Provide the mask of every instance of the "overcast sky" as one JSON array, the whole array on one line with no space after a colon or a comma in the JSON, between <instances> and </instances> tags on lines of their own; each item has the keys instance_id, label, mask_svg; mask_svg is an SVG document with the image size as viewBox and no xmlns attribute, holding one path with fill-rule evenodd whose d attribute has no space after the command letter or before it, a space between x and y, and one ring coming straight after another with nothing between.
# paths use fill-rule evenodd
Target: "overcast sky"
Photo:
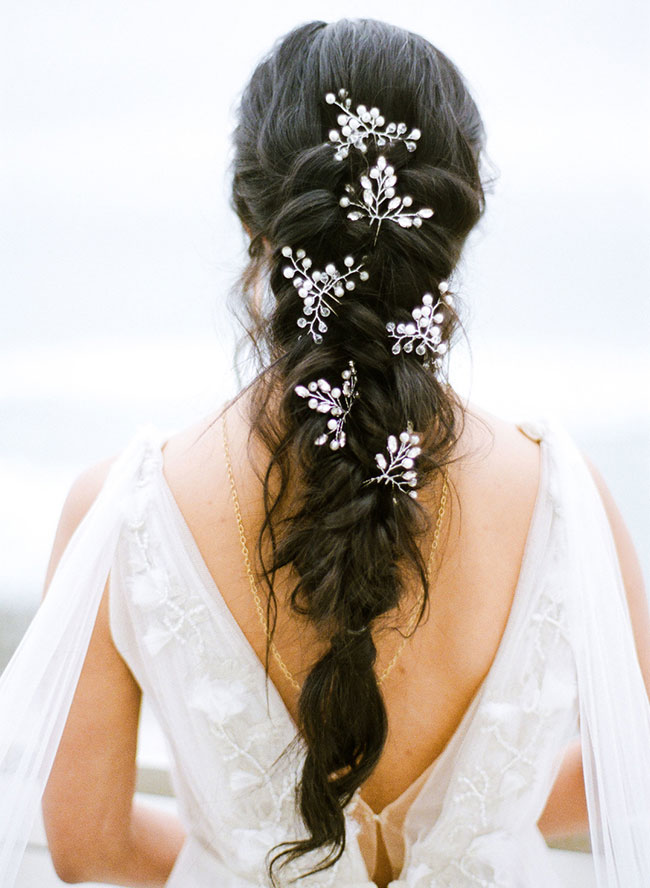
<instances>
[{"instance_id":1,"label":"overcast sky","mask_svg":"<svg viewBox=\"0 0 650 888\"><path fill-rule=\"evenodd\" d=\"M611 320L601 314L606 305L623 306L629 344L647 344L650 325L645 298L650 277L648 205L650 6L645 0L517 2L513 0L447 0L443 2L347 2L219 3L188 0L67 0L3 0L0 4L1 163L2 301L8 311L0 328L0 339L9 345L111 336L146 337L205 331L205 318L239 265L241 239L227 205L227 154L233 106L254 65L276 37L303 20L371 15L419 31L448 53L467 77L487 124L489 153L501 175L480 235L467 295L481 329L513 328L523 335L530 320L537 336L555 329L554 312L568 305L569 340L581 326L585 336L609 340Z\"/></svg>"},{"instance_id":2,"label":"overcast sky","mask_svg":"<svg viewBox=\"0 0 650 888\"><path fill-rule=\"evenodd\" d=\"M15 514L18 500L27 529L48 486L39 469L62 465L77 469L123 444L138 421L152 420L177 426L223 398L233 386L225 298L243 260L243 238L228 204L228 143L238 96L257 61L279 36L303 21L346 17L379 17L423 34L456 61L472 88L488 130L488 154L500 173L484 219L471 242L457 285L468 307L474 362L470 373L466 352L452 358L452 370L476 399L502 413L523 418L551 407L580 436L590 427L609 444L600 461L638 516L646 515L650 434L650 176L650 3L646 0L481 0L257 3L183 0L0 0L0 476L10 508L0 514L0 535L10 534L18 572L24 561L17 539L30 541ZM57 479L47 504L43 540L59 509ZM620 435L629 451L621 458Z\"/></svg>"}]
</instances>

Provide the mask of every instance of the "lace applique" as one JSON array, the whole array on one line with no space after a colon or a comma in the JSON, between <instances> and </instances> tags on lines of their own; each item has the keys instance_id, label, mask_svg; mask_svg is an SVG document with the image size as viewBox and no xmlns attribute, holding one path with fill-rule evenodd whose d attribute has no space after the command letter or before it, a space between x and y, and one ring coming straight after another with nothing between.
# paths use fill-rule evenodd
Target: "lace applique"
<instances>
[{"instance_id":1,"label":"lace applique","mask_svg":"<svg viewBox=\"0 0 650 888\"><path fill-rule=\"evenodd\" d=\"M145 644L152 655L157 655L168 642L175 639L183 644L195 644L201 656L205 655L204 639L201 624L206 618L204 603L200 595L190 592L165 570L162 560L156 557L148 529L147 510L149 502L148 486L153 473L158 468L157 455L149 450L142 463L134 491L131 514L127 517L126 526L131 543L129 554L129 587L133 603L142 610L156 614L156 619L151 620L144 639Z\"/></svg>"}]
</instances>

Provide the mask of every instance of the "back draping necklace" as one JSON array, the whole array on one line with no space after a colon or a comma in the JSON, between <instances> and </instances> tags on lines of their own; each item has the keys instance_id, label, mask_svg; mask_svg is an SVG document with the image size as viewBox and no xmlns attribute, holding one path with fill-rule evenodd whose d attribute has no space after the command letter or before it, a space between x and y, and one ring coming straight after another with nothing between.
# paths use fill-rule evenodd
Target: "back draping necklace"
<instances>
[{"instance_id":1,"label":"back draping necklace","mask_svg":"<svg viewBox=\"0 0 650 888\"><path fill-rule=\"evenodd\" d=\"M259 619L270 647L271 652L278 666L293 688L300 692L302 688L283 660L277 647L272 639L252 567L233 471L227 434L225 412L222 417L223 443L227 470L242 553L252 596ZM396 664L417 624L424 600L424 592L422 592L407 624L405 634L395 654L376 680L379 686L384 682ZM427 575L431 576L434 558L439 543L440 533L448 496L447 476L443 475L443 483L441 495L427 567Z\"/></svg>"}]
</instances>

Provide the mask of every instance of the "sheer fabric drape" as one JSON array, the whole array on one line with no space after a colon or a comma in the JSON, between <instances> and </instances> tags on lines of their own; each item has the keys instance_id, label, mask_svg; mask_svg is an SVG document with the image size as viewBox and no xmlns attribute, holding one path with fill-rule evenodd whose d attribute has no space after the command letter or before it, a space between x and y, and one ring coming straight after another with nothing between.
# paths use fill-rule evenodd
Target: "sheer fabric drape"
<instances>
[{"instance_id":1,"label":"sheer fabric drape","mask_svg":"<svg viewBox=\"0 0 650 888\"><path fill-rule=\"evenodd\" d=\"M562 491L567 545L570 549L569 609L578 680L583 763L589 811L591 840L598 885L616 888L650 886L650 708L635 650L625 591L610 525L600 497L586 464L566 433L558 428L554 433L559 455L557 481Z\"/></svg>"},{"instance_id":2,"label":"sheer fabric drape","mask_svg":"<svg viewBox=\"0 0 650 888\"><path fill-rule=\"evenodd\" d=\"M74 534L61 559L46 596L21 643L0 679L0 886L10 888L14 883L64 727L83 663L122 525L122 512L151 431L144 428L113 466L100 493Z\"/></svg>"}]
</instances>

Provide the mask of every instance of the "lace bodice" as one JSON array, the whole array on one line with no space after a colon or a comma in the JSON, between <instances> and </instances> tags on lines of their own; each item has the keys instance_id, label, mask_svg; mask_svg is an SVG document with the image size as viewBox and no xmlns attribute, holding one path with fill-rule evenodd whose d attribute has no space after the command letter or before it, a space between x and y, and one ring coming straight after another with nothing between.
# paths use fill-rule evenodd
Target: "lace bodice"
<instances>
[{"instance_id":1,"label":"lace bodice","mask_svg":"<svg viewBox=\"0 0 650 888\"><path fill-rule=\"evenodd\" d=\"M111 626L116 645L157 712L172 752L175 788L190 836L168 884L176 887L267 886L265 855L277 844L306 834L295 807L294 789L304 753L291 716L217 589L163 476L160 442L152 431L125 514L111 574ZM345 853L334 867L301 880L305 888L370 888L379 828L395 875L390 888L488 888L550 888L554 883L544 844L535 826L550 790L564 745L577 732L577 690L574 660L567 629L566 545L562 531L562 499L556 482L553 448L541 429L532 429L542 440L542 470L540 486L511 613L493 665L443 754L409 789L377 817L357 795L346 811L347 837ZM280 871L284 885L320 858L316 854Z\"/></svg>"}]
</instances>

